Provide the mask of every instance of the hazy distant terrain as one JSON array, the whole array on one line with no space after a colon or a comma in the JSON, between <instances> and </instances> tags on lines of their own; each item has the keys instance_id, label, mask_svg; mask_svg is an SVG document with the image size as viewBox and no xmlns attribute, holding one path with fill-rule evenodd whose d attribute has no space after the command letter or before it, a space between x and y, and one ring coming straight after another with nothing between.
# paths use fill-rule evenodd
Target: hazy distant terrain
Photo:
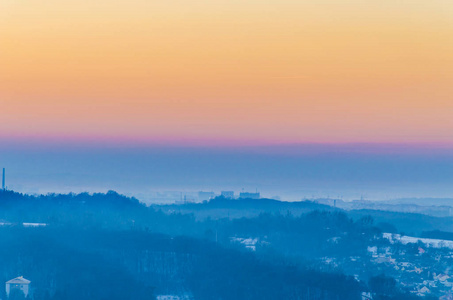
<instances>
[{"instance_id":1,"label":"hazy distant terrain","mask_svg":"<svg viewBox=\"0 0 453 300\"><path fill-rule=\"evenodd\" d=\"M447 246L453 243L453 217L436 217L420 214L375 210L349 210L309 201L297 202L283 202L271 199L234 199L217 198L201 203L146 206L135 198L126 197L112 191L105 194L55 194L31 196L8 191L0 191L0 237L9 247L1 248L0 271L4 280L22 274L33 282L35 300L81 299L152 299L160 295L172 295L181 299L211 300L216 299L362 299L362 295L371 295L375 299L417 299L418 295L430 299L449 294L451 281L447 275L453 259L453 250ZM100 277L106 279L98 283L92 280ZM422 241L435 241L427 245Z\"/></svg>"},{"instance_id":2,"label":"hazy distant terrain","mask_svg":"<svg viewBox=\"0 0 453 300\"><path fill-rule=\"evenodd\" d=\"M171 203L181 199L181 194L208 191L234 190L238 193L243 190L253 192L257 189L264 197L271 198L278 196L284 200L295 201L328 197L349 200L358 199L385 200L407 197L447 197L453 193L453 155L447 150L426 151L422 148L366 145L309 145L246 147L184 147L101 145L61 145L53 143L32 142L22 145L4 143L0 150L0 154L7 169L7 185L13 189L30 193L65 192L105 192L111 188L128 195L135 196L148 203ZM173 196L166 198L160 197L157 192L173 191Z\"/></svg>"}]
</instances>

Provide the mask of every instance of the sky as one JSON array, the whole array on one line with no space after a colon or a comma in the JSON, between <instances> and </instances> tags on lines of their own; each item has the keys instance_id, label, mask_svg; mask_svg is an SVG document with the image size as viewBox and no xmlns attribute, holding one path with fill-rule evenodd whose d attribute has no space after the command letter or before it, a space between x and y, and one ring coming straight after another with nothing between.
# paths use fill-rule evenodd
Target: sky
<instances>
[{"instance_id":1,"label":"sky","mask_svg":"<svg viewBox=\"0 0 453 300\"><path fill-rule=\"evenodd\" d=\"M261 188L277 193L291 188L297 195L351 192L352 198L372 189L376 195L400 195L399 182L411 196L425 194L450 195L449 180L453 178L450 153L453 145L453 2L449 0L334 0L198 0L194 1L114 0L81 1L69 0L0 0L0 162L10 170L17 189L25 191L103 189L123 186L123 190L137 192L150 188L185 189L220 189L228 181L231 188ZM218 176L218 169L228 169L225 160L238 168L227 176ZM254 147L262 147L258 156ZM159 161L150 160L153 154ZM339 148L342 156L335 156Z\"/></svg>"},{"instance_id":2,"label":"sky","mask_svg":"<svg viewBox=\"0 0 453 300\"><path fill-rule=\"evenodd\" d=\"M453 2L449 0L311 1L298 0L232 1L204 0L192 1L108 0L89 1L29 0L1 0L0 5L0 137L12 139L28 138L126 141L175 143L184 145L192 143L241 145L246 144L313 143L412 143L453 144L453 71Z\"/></svg>"}]
</instances>

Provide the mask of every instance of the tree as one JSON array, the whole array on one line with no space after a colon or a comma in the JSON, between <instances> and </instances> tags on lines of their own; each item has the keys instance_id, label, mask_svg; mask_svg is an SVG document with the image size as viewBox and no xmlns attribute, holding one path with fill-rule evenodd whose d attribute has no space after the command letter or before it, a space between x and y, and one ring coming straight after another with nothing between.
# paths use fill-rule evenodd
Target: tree
<instances>
[{"instance_id":1,"label":"tree","mask_svg":"<svg viewBox=\"0 0 453 300\"><path fill-rule=\"evenodd\" d=\"M371 277L369 281L369 287L375 296L375 299L391 299L393 295L397 294L396 284L396 280L394 278L388 277L383 274L382 275Z\"/></svg>"}]
</instances>

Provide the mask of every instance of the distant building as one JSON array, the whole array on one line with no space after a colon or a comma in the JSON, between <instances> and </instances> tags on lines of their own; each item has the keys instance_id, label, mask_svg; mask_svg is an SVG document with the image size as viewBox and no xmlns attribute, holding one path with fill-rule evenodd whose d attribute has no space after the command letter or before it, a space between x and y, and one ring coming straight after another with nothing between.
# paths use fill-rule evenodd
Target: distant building
<instances>
[{"instance_id":1,"label":"distant building","mask_svg":"<svg viewBox=\"0 0 453 300\"><path fill-rule=\"evenodd\" d=\"M239 198L258 199L260 199L260 193L254 193L242 192L241 194L240 192Z\"/></svg>"},{"instance_id":2,"label":"distant building","mask_svg":"<svg viewBox=\"0 0 453 300\"><path fill-rule=\"evenodd\" d=\"M369 292L362 292L361 297L362 300L371 300L373 299L371 293Z\"/></svg>"},{"instance_id":3,"label":"distant building","mask_svg":"<svg viewBox=\"0 0 453 300\"><path fill-rule=\"evenodd\" d=\"M221 191L221 196L223 196L225 198L234 199L234 191Z\"/></svg>"},{"instance_id":4,"label":"distant building","mask_svg":"<svg viewBox=\"0 0 453 300\"><path fill-rule=\"evenodd\" d=\"M201 201L209 200L214 198L215 196L214 192L205 192L201 191L199 192L198 193L198 200Z\"/></svg>"},{"instance_id":5,"label":"distant building","mask_svg":"<svg viewBox=\"0 0 453 300\"><path fill-rule=\"evenodd\" d=\"M24 276L20 276L10 280L6 282L6 294L9 299L9 297L11 292L15 291L15 290L23 292L24 296L27 297L29 293L29 285L32 282L22 277Z\"/></svg>"}]
</instances>

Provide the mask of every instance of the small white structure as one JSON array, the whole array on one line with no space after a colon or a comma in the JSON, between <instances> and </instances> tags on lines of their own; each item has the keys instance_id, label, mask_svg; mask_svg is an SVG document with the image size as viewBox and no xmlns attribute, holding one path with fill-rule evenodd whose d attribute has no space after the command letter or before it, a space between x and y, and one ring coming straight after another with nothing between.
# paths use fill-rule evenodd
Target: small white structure
<instances>
[{"instance_id":1,"label":"small white structure","mask_svg":"<svg viewBox=\"0 0 453 300\"><path fill-rule=\"evenodd\" d=\"M22 277L24 276L20 276L6 282L6 294L9 299L10 293L14 290L18 290L24 293L25 297L27 297L29 293L29 286L31 281L30 281L26 279Z\"/></svg>"},{"instance_id":2,"label":"small white structure","mask_svg":"<svg viewBox=\"0 0 453 300\"><path fill-rule=\"evenodd\" d=\"M373 299L372 296L370 292L362 292L361 296L362 298L360 299L365 300L371 300Z\"/></svg>"}]
</instances>

